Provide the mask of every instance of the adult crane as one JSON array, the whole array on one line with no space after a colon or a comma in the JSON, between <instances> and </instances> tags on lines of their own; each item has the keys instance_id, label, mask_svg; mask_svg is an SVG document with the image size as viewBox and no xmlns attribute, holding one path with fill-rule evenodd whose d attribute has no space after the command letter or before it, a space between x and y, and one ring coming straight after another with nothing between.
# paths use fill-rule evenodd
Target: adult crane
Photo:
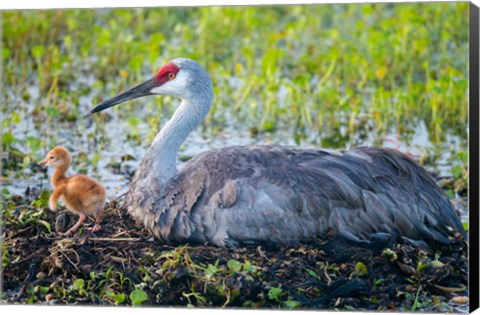
<instances>
[{"instance_id":1,"label":"adult crane","mask_svg":"<svg viewBox=\"0 0 480 315\"><path fill-rule=\"evenodd\" d=\"M194 242L209 243L220 246L234 246L246 241L285 243L305 241L328 235L360 243L369 243L376 240L397 241L403 239L421 242L431 240L449 244L465 237L465 231L448 199L429 174L411 158L394 149L375 147L359 147L344 151L333 151L324 149L274 146L234 146L207 151L192 158L177 171L176 160L178 150L189 134L207 116L213 100L213 87L208 72L194 60L178 58L168 62L150 79L96 106L90 113L96 113L118 104L147 95L167 95L180 98L181 102L172 117L156 136L136 172L125 198L128 213L160 240L175 243Z\"/></svg>"}]
</instances>

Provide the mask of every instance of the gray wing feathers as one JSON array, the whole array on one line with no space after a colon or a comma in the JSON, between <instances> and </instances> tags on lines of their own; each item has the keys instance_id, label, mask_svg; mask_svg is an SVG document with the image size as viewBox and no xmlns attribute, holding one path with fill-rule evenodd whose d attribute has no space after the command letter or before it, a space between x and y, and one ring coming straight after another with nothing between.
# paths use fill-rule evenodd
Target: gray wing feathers
<instances>
[{"instance_id":1,"label":"gray wing feathers","mask_svg":"<svg viewBox=\"0 0 480 315\"><path fill-rule=\"evenodd\" d=\"M177 177L166 188L163 195L157 195L148 206L142 205L148 215L135 211L131 211L148 222L154 215L155 223L145 222L162 239L169 241L189 241L209 242L222 246L235 242L248 240L282 242L305 240L331 233L358 242L369 242L374 235L388 235L393 238L430 239L450 244L453 230L465 235L462 225L445 195L426 171L406 156L394 150L371 147L353 149L343 153L323 150L263 146L253 147L233 147L205 152L187 162Z\"/></svg>"}]
</instances>

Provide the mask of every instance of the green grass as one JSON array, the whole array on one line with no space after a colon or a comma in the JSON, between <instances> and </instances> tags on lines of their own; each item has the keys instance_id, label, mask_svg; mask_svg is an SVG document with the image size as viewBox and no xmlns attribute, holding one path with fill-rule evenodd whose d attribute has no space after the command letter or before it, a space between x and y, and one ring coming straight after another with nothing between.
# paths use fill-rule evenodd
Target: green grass
<instances>
[{"instance_id":1,"label":"green grass","mask_svg":"<svg viewBox=\"0 0 480 315\"><path fill-rule=\"evenodd\" d=\"M85 114L85 109L79 107L79 99L86 95L92 104L150 76L161 64L174 57L182 56L196 59L207 68L215 84L216 99L207 123L248 125L262 131L291 129L299 141L317 132L323 145L341 147L351 142L355 134L399 132L402 140L408 142L420 121L426 124L431 142L440 143L451 133L465 139L467 119L468 3L417 3L413 4L384 4L190 8L12 11L3 12L3 41L4 81L9 92L36 105L34 112L51 123L68 120L74 121ZM140 102L146 117L159 111L164 99L153 98L122 106L122 117L136 115ZM16 112L22 120L28 112L9 94L3 113L7 132ZM31 95L27 86L38 86L38 95ZM169 115L173 107L163 112Z\"/></svg>"}]
</instances>

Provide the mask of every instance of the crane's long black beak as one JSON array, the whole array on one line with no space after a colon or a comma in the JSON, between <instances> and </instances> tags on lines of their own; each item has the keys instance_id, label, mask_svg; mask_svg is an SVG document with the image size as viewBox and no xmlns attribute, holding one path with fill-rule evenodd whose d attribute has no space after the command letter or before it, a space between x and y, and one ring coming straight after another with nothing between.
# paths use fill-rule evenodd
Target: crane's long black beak
<instances>
[{"instance_id":1,"label":"crane's long black beak","mask_svg":"<svg viewBox=\"0 0 480 315\"><path fill-rule=\"evenodd\" d=\"M137 98L149 95L154 95L151 91L153 88L159 85L154 76L152 78L119 94L99 104L89 112L91 114L102 111L106 109L114 106L121 103Z\"/></svg>"}]
</instances>

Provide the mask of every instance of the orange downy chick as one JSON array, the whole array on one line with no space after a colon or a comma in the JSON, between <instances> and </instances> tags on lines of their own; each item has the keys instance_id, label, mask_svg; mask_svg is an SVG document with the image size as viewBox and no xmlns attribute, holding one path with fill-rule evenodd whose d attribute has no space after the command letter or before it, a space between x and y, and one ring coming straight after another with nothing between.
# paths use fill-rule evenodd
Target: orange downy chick
<instances>
[{"instance_id":1,"label":"orange downy chick","mask_svg":"<svg viewBox=\"0 0 480 315\"><path fill-rule=\"evenodd\" d=\"M51 179L51 183L54 189L49 200L49 205L51 210L56 211L58 198L60 198L68 209L73 212L79 214L79 220L75 225L64 234L68 235L74 232L85 222L87 215L94 215L96 220L92 231L95 232L100 229L100 222L103 216L106 197L106 192L103 186L99 182L94 179L84 175L76 175L67 177L66 174L71 162L71 158L66 147L57 146L48 153L44 160L38 163L40 165L54 166L55 170Z\"/></svg>"}]
</instances>

